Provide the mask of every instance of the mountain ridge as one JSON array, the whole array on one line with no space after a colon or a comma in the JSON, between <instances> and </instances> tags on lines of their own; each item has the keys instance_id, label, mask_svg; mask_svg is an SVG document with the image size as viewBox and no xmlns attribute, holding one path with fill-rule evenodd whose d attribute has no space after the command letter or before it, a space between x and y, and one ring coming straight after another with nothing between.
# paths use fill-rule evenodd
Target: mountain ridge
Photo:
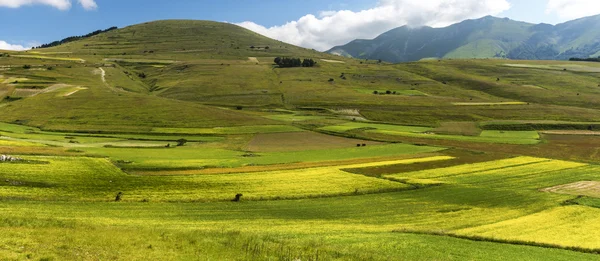
<instances>
[{"instance_id":1,"label":"mountain ridge","mask_svg":"<svg viewBox=\"0 0 600 261\"><path fill-rule=\"evenodd\" d=\"M390 62L405 62L431 58L503 58L529 60L566 60L573 57L579 57L586 58L600 55L600 15L577 19L556 25L544 24L535 24L490 16L486 16L478 19L470 19L442 28L434 28L427 26L418 27L402 26L386 32L373 39L359 39L352 41L345 45L337 46L327 51L329 53L354 58L382 60Z\"/></svg>"}]
</instances>

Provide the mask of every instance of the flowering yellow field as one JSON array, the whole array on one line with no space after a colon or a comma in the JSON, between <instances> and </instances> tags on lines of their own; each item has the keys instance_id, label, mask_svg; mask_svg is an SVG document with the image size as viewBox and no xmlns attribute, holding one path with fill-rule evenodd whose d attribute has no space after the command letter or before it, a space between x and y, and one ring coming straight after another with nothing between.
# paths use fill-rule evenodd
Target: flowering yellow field
<instances>
[{"instance_id":1,"label":"flowering yellow field","mask_svg":"<svg viewBox=\"0 0 600 261\"><path fill-rule=\"evenodd\" d=\"M566 206L564 207L558 207L530 215L493 224L459 230L455 233L462 235L466 235L470 236L475 235L499 239L504 239L526 241L553 244L563 246L574 246L586 248L600 248L600 213L600 209L581 206Z\"/></svg>"},{"instance_id":2,"label":"flowering yellow field","mask_svg":"<svg viewBox=\"0 0 600 261\"><path fill-rule=\"evenodd\" d=\"M453 158L445 156L357 164L303 169L218 175L176 176L133 176L125 174L105 159L76 157L25 157L29 159L46 162L49 164L9 164L2 166L3 178L9 180L11 185L0 190L0 196L20 197L39 200L63 200L110 201L119 190L124 193L123 201L142 201L142 200L175 202L180 201L219 201L231 199L238 193L243 193L243 199L249 200L323 197L339 195L362 194L402 190L411 188L411 186L397 182L349 173L341 170L343 168L359 168L443 160L447 160Z\"/></svg>"},{"instance_id":3,"label":"flowering yellow field","mask_svg":"<svg viewBox=\"0 0 600 261\"><path fill-rule=\"evenodd\" d=\"M486 162L456 166L444 168L419 171L404 173L383 176L386 178L395 179L417 178L424 179L432 179L449 177L471 173L475 173L483 171L488 171L498 169L502 169L515 166L524 165L541 162L548 161L548 159L529 157L517 157L508 159Z\"/></svg>"}]
</instances>

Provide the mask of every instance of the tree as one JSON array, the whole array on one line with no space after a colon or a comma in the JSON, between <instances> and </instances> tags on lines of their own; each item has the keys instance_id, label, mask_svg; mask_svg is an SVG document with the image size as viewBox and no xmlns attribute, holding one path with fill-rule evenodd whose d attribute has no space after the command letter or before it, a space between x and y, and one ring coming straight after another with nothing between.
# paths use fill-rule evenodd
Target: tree
<instances>
[{"instance_id":1,"label":"tree","mask_svg":"<svg viewBox=\"0 0 600 261\"><path fill-rule=\"evenodd\" d=\"M189 141L187 140L182 138L182 139L177 140L177 146L183 146Z\"/></svg>"},{"instance_id":2,"label":"tree","mask_svg":"<svg viewBox=\"0 0 600 261\"><path fill-rule=\"evenodd\" d=\"M274 59L274 61L280 68L297 67L312 67L317 64L316 63L313 59L306 59L302 60L299 58L278 57Z\"/></svg>"},{"instance_id":3,"label":"tree","mask_svg":"<svg viewBox=\"0 0 600 261\"><path fill-rule=\"evenodd\" d=\"M115 198L115 202L117 202L121 201L123 193L122 192L118 192Z\"/></svg>"},{"instance_id":4,"label":"tree","mask_svg":"<svg viewBox=\"0 0 600 261\"><path fill-rule=\"evenodd\" d=\"M240 201L242 196L244 195L240 193L238 193L237 195L236 193L234 200L233 198L232 202L238 202Z\"/></svg>"}]
</instances>

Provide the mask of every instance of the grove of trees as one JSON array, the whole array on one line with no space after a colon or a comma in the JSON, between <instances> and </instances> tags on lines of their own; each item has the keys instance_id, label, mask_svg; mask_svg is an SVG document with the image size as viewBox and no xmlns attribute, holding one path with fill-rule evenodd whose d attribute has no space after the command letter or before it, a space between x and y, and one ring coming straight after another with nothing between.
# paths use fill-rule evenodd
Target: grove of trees
<instances>
[{"instance_id":1,"label":"grove of trees","mask_svg":"<svg viewBox=\"0 0 600 261\"><path fill-rule=\"evenodd\" d=\"M35 49L52 47L71 42L87 38L103 33L118 29L118 27L111 27L105 30L97 30L91 33L81 36L73 36L65 38L59 41L55 41L51 43L40 45L42 46L34 47L34 49Z\"/></svg>"},{"instance_id":2,"label":"grove of trees","mask_svg":"<svg viewBox=\"0 0 600 261\"><path fill-rule=\"evenodd\" d=\"M299 58L278 57L274 59L275 64L277 64L280 68L299 67L312 67L314 66L318 63L312 59L306 59L302 60Z\"/></svg>"}]
</instances>

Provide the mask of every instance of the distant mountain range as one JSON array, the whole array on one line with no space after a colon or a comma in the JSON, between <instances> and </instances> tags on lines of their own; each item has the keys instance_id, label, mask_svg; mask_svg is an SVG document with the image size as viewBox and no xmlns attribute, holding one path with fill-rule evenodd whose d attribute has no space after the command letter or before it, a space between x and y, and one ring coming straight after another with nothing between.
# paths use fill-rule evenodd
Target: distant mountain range
<instances>
[{"instance_id":1,"label":"distant mountain range","mask_svg":"<svg viewBox=\"0 0 600 261\"><path fill-rule=\"evenodd\" d=\"M421 27L416 28L407 26L403 26L389 31L371 40L358 39L342 46L337 46L328 51L330 53L350 57L365 59L379 59L389 62L404 62L432 58L503 58L529 60L566 60L573 57L583 58L596 57L600 56L600 15L578 19L557 25L543 24L534 24L489 16L474 20L468 20L443 28Z\"/></svg>"}]
</instances>

